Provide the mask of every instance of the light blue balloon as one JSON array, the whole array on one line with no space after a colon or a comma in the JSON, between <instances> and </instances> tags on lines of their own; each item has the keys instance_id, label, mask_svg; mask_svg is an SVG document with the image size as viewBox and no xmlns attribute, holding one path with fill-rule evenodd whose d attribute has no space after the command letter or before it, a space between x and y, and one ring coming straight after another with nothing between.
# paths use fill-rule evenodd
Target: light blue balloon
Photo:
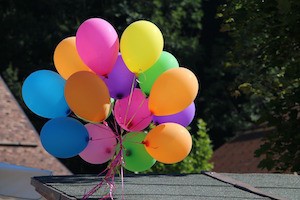
<instances>
[{"instance_id":1,"label":"light blue balloon","mask_svg":"<svg viewBox=\"0 0 300 200\"><path fill-rule=\"evenodd\" d=\"M22 87L22 96L25 103L28 108L33 112L38 115L42 117L49 118L64 117L70 114L70 109L65 99L64 94L65 81L58 73L48 70L40 70L30 74L25 80Z\"/></svg>"},{"instance_id":2,"label":"light blue balloon","mask_svg":"<svg viewBox=\"0 0 300 200\"><path fill-rule=\"evenodd\" d=\"M77 120L73 118L67 117L62 117L58 118L55 118L48 121L42 128L40 135L41 142L46 151L55 157L60 158L68 158L73 157L77 155L85 149L88 143L89 139L88 132L84 125Z\"/></svg>"}]
</instances>

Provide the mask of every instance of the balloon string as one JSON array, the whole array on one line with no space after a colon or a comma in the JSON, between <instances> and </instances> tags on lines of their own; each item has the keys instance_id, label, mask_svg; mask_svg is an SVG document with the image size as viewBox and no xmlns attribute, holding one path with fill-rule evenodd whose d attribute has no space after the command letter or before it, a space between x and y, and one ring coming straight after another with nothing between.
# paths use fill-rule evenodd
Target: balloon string
<instances>
[{"instance_id":1,"label":"balloon string","mask_svg":"<svg viewBox=\"0 0 300 200\"><path fill-rule=\"evenodd\" d=\"M99 189L100 189L104 182L104 179L103 179L99 182L101 183L99 183L95 186L88 192L84 195L82 199L84 200L87 199L92 195ZM103 174L104 172L108 170L108 168L107 168L104 170L99 174L97 175L99 176Z\"/></svg>"},{"instance_id":2,"label":"balloon string","mask_svg":"<svg viewBox=\"0 0 300 200\"><path fill-rule=\"evenodd\" d=\"M135 77L134 77L132 82L130 94L127 106L125 115L124 119L123 124L125 124L127 117L130 105L131 105L132 98L135 84L134 83L136 79Z\"/></svg>"},{"instance_id":3,"label":"balloon string","mask_svg":"<svg viewBox=\"0 0 300 200\"><path fill-rule=\"evenodd\" d=\"M144 98L140 104L139 103L138 109L136 109L135 113L134 113L126 125L127 128L129 125L137 114L139 110L140 110L143 105L145 101L145 100Z\"/></svg>"},{"instance_id":4,"label":"balloon string","mask_svg":"<svg viewBox=\"0 0 300 200\"><path fill-rule=\"evenodd\" d=\"M122 137L120 136L119 135L118 139L120 143L120 150L116 156L112 161L108 167L97 176L101 176L105 171L106 173L106 174L104 178L95 186L88 192L84 195L82 199L86 200L87 199L92 195L99 189L100 189L105 181L108 186L109 186L110 190L109 189L109 194L105 195L102 199L107 199L107 197L111 197L109 198L113 199L113 193L115 189L115 175L117 170L119 166L122 166L123 162L123 150ZM121 179L123 182L123 174L121 171Z\"/></svg>"},{"instance_id":5,"label":"balloon string","mask_svg":"<svg viewBox=\"0 0 300 200\"><path fill-rule=\"evenodd\" d=\"M135 137L135 136L139 134L143 134L143 132L134 132L134 133L126 136L127 139L131 139Z\"/></svg>"},{"instance_id":6,"label":"balloon string","mask_svg":"<svg viewBox=\"0 0 300 200\"><path fill-rule=\"evenodd\" d=\"M115 138L117 137L117 135L113 135L115 136L104 138L96 138L96 139L92 137L90 137L90 141L94 141L103 140ZM94 125L103 130L108 130L102 126L99 125L101 124L94 124ZM107 121L105 125L108 126Z\"/></svg>"},{"instance_id":7,"label":"balloon string","mask_svg":"<svg viewBox=\"0 0 300 200\"><path fill-rule=\"evenodd\" d=\"M119 151L115 157L108 166L108 167L99 174L97 175L100 176L106 172L106 174L104 178L95 186L88 192L84 195L82 199L86 200L87 199L102 187L105 182L109 188L109 193L103 196L101 199L108 199L106 198L114 199L113 197L113 193L116 187L115 186L115 174L116 174L119 167L121 168L121 172L122 192L122 199L124 199L124 177L123 179L124 174L122 165L124 164L123 153L123 148L124 150L123 144L123 140L122 135L124 130L123 129L119 130L117 124L116 120L114 118L115 128L115 132L113 132L117 135L115 137L118 141L120 146L120 150Z\"/></svg>"},{"instance_id":8,"label":"balloon string","mask_svg":"<svg viewBox=\"0 0 300 200\"><path fill-rule=\"evenodd\" d=\"M88 192L86 193L82 199L87 199L103 186L104 182L105 183L109 186L109 193L106 195L102 197L102 199L106 199L108 198L113 199L113 193L115 189L115 175L119 167L120 167L121 175L120 173L121 178L122 190L122 200L124 200L124 172L123 167L124 163L123 152L124 147L123 146L123 140L122 136L124 132L124 130L118 126L117 122L115 118L113 118L113 123L111 123L114 130L115 136L119 143L120 149L116 156L112 159L111 163L108 165L106 169L101 172L101 173L97 175L100 176L106 172L106 174L104 178L95 186ZM132 97L134 86L134 82L133 82L130 95L131 95L129 99L129 104L127 105L127 109L126 113L128 112ZM101 140L101 138L95 139L90 138L93 140ZM114 109L112 107L112 113L114 113ZM106 129L104 128L99 125L102 129ZM108 123L104 124L108 126Z\"/></svg>"},{"instance_id":9,"label":"balloon string","mask_svg":"<svg viewBox=\"0 0 300 200\"><path fill-rule=\"evenodd\" d=\"M124 178L123 165L121 165L121 178L122 192L122 200L124 200Z\"/></svg>"},{"instance_id":10,"label":"balloon string","mask_svg":"<svg viewBox=\"0 0 300 200\"><path fill-rule=\"evenodd\" d=\"M145 120L149 117L153 115L150 113L149 115L145 117L137 123L135 124L133 124L135 125L130 128L133 129Z\"/></svg>"},{"instance_id":11,"label":"balloon string","mask_svg":"<svg viewBox=\"0 0 300 200\"><path fill-rule=\"evenodd\" d=\"M118 132L116 123L111 123L115 133L117 134ZM112 105L111 110L111 114L114 115L114 108ZM114 121L115 122L116 122L115 117L113 117ZM115 104L114 103L114 105L115 105Z\"/></svg>"},{"instance_id":12,"label":"balloon string","mask_svg":"<svg viewBox=\"0 0 300 200\"><path fill-rule=\"evenodd\" d=\"M99 138L95 139L91 137L90 140L91 141L96 141L103 140L116 138L118 136L113 136L111 137L103 138Z\"/></svg>"},{"instance_id":13,"label":"balloon string","mask_svg":"<svg viewBox=\"0 0 300 200\"><path fill-rule=\"evenodd\" d=\"M144 72L142 72L138 74L138 76L143 75L144 80L146 81L147 79L147 77ZM139 79L135 80L140 84L140 83L144 83L139 80Z\"/></svg>"}]
</instances>

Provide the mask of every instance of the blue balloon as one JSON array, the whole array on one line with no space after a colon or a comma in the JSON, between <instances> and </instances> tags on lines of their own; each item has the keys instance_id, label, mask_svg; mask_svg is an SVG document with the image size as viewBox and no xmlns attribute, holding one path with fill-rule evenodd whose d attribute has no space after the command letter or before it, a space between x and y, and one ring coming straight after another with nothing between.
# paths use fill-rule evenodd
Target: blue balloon
<instances>
[{"instance_id":1,"label":"blue balloon","mask_svg":"<svg viewBox=\"0 0 300 200\"><path fill-rule=\"evenodd\" d=\"M25 103L28 108L33 112L38 115L42 117L49 118L64 117L70 114L70 109L65 99L64 95L64 91L65 81L58 73L48 70L40 70L30 74L25 80L22 87L22 96Z\"/></svg>"},{"instance_id":2,"label":"blue balloon","mask_svg":"<svg viewBox=\"0 0 300 200\"><path fill-rule=\"evenodd\" d=\"M42 128L40 136L41 142L45 150L52 155L58 158L68 158L73 157L77 155L85 149L88 144L89 138L88 132L84 125L76 119L68 117L61 117L59 118L55 118L48 121Z\"/></svg>"}]
</instances>

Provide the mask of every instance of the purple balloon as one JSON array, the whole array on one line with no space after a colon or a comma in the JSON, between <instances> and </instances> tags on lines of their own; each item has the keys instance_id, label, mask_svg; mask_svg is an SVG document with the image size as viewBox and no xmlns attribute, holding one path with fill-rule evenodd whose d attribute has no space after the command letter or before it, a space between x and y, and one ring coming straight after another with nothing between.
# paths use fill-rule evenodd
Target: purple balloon
<instances>
[{"instance_id":1,"label":"purple balloon","mask_svg":"<svg viewBox=\"0 0 300 200\"><path fill-rule=\"evenodd\" d=\"M129 70L125 64L120 53L119 53L115 64L112 70L106 77L100 76L101 78L106 84L109 90L110 96L113 98L117 99L121 99L126 97L130 94L132 86L136 88L136 79L135 74L130 71Z\"/></svg>"},{"instance_id":2,"label":"purple balloon","mask_svg":"<svg viewBox=\"0 0 300 200\"><path fill-rule=\"evenodd\" d=\"M194 101L192 104L182 111L178 113L172 115L162 116L157 116L153 115L153 123L157 125L160 124L164 123L171 122L177 123L185 127L187 127L192 121L195 115L195 106Z\"/></svg>"}]
</instances>

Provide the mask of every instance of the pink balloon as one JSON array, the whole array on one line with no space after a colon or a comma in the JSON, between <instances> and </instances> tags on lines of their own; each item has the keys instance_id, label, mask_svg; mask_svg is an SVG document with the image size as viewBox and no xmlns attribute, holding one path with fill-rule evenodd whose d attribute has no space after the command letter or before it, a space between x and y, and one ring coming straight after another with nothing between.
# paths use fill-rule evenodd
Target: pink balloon
<instances>
[{"instance_id":1,"label":"pink balloon","mask_svg":"<svg viewBox=\"0 0 300 200\"><path fill-rule=\"evenodd\" d=\"M116 137L112 130L109 127L102 124L93 124L89 123L85 125L85 126L88 131L90 140L87 146L79 155L82 159L89 163L94 164L100 164L104 163L108 161L112 158L115 153L116 143L117 145Z\"/></svg>"},{"instance_id":2,"label":"pink balloon","mask_svg":"<svg viewBox=\"0 0 300 200\"><path fill-rule=\"evenodd\" d=\"M79 55L85 64L98 75L107 75L112 69L117 58L119 49L119 39L116 31L112 25L108 22L100 18L92 18L83 22L79 27L76 34L76 47Z\"/></svg>"},{"instance_id":3,"label":"pink balloon","mask_svg":"<svg viewBox=\"0 0 300 200\"><path fill-rule=\"evenodd\" d=\"M114 115L117 122L121 127L122 128L128 131L140 131L144 129L151 123L152 119L152 115L148 107L148 100L141 90L142 89L137 89L137 88L133 90L132 94L131 94L125 98L117 100L115 104L114 111Z\"/></svg>"}]
</instances>

